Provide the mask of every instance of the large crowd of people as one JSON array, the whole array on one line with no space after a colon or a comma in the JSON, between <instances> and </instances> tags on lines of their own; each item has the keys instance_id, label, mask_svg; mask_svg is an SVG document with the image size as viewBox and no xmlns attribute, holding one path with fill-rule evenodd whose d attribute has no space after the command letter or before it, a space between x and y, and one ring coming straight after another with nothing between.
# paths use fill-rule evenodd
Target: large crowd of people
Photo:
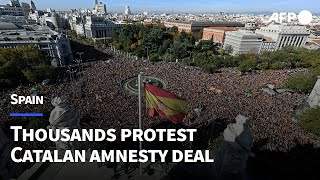
<instances>
[{"instance_id":1,"label":"large crowd of people","mask_svg":"<svg viewBox=\"0 0 320 180\"><path fill-rule=\"evenodd\" d=\"M13 118L8 116L10 112L30 112L41 109L50 111L54 108L49 102L53 96L66 95L70 96L70 103L77 108L81 116L91 120L81 124L83 128L99 128L106 129L113 128L117 129L124 128L138 128L138 97L127 93L121 88L121 82L126 79L137 75L141 72L146 75L157 77L168 83L168 90L188 100L190 111L201 106L201 111L197 113L195 118L187 117L185 121L186 125L200 126L211 122L218 118L225 117L232 119L239 114L250 117L253 121L251 126L255 141L268 140L261 148L273 151L288 151L297 144L311 144L320 147L320 138L304 131L292 119L294 112L294 106L304 103L308 96L300 93L284 93L271 96L260 89L270 84L278 88L283 87L286 79L292 71L282 70L263 71L249 74L241 74L232 68L221 69L221 73L209 74L196 67L187 66L181 63L163 62L150 62L133 58L128 58L126 54L106 50L108 54L113 54L112 59L84 63L84 70L81 77L84 83L82 89L82 97L76 97L76 77L72 83L66 82L44 85L38 85L38 93L46 97L44 105L30 106L17 105L13 106L9 104L10 98L9 94L13 92L20 95L30 95L30 87L21 87L1 94L3 111L5 116L2 122ZM169 121L159 117L148 117L144 112L143 117L143 128L151 127L163 121ZM216 94L209 90L212 87L222 90L222 94ZM77 69L77 65L72 66ZM247 93L252 94L247 97ZM142 107L145 108L145 102Z\"/></svg>"}]
</instances>

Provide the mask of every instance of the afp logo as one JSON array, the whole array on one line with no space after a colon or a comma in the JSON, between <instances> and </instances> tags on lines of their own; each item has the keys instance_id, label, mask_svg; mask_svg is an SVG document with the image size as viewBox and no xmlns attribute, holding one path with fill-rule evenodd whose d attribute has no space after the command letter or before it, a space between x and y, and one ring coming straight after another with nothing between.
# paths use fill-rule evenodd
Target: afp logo
<instances>
[{"instance_id":1,"label":"afp logo","mask_svg":"<svg viewBox=\"0 0 320 180\"><path fill-rule=\"evenodd\" d=\"M273 13L270 19L269 18L269 22L271 22L273 21L277 23L283 23L284 20L287 20L288 24L289 23L298 19L299 23L303 25L307 25L311 23L313 19L313 16L311 12L306 10L302 10L297 16L296 14L292 12L288 13Z\"/></svg>"}]
</instances>

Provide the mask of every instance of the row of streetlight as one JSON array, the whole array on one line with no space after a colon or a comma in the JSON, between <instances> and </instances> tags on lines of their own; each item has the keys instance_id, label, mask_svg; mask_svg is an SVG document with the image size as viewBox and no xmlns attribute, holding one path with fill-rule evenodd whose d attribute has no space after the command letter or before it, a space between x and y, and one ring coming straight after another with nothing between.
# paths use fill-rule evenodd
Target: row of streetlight
<instances>
[{"instance_id":1,"label":"row of streetlight","mask_svg":"<svg viewBox=\"0 0 320 180\"><path fill-rule=\"evenodd\" d=\"M188 51L188 52L190 55L189 67L191 65L191 61L194 61L194 58L193 60L192 55L195 53L191 51ZM171 47L172 48L168 48L168 49L170 53L170 62L172 62L173 50L175 49ZM110 46L109 45L110 50L114 51L115 52L119 53L122 51L118 50L118 51L114 48L116 47ZM147 58L148 62L150 60L149 56L149 52L150 48L149 47L145 47L145 48L147 51ZM129 57L130 55L128 52L127 54L127 58L131 58Z\"/></svg>"},{"instance_id":2,"label":"row of streetlight","mask_svg":"<svg viewBox=\"0 0 320 180\"><path fill-rule=\"evenodd\" d=\"M83 52L77 52L76 54L80 56L80 59L75 59L74 62L76 62L78 65L78 70L71 69L71 64L68 65L68 70L65 72L69 74L70 79L71 92L74 92L75 88L74 90L74 82L76 82L76 78L74 74L78 72L79 73L75 75L77 76L78 75L79 77L77 83L78 81L77 86L79 83L82 79L81 80L81 75L84 69L83 66L82 61L83 63L82 59L82 55L85 53ZM76 92L75 92L76 94L78 93Z\"/></svg>"}]
</instances>

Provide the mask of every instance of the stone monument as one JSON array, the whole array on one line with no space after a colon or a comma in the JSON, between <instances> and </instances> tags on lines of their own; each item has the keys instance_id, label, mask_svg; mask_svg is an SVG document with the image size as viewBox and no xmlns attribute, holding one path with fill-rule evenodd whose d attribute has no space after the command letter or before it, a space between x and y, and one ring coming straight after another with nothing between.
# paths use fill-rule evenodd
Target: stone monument
<instances>
[{"instance_id":1,"label":"stone monument","mask_svg":"<svg viewBox=\"0 0 320 180\"><path fill-rule=\"evenodd\" d=\"M221 179L229 179L227 178L239 179L243 178L245 175L247 165L247 161L249 157L255 155L251 152L251 148L253 145L253 137L251 131L249 127L250 123L249 122L249 118L245 117L239 114L236 118L236 123L232 123L227 126L223 133L223 138L224 140L215 160L216 164L216 176Z\"/></svg>"},{"instance_id":2,"label":"stone monument","mask_svg":"<svg viewBox=\"0 0 320 180\"><path fill-rule=\"evenodd\" d=\"M318 107L320 107L320 76L318 76L318 79L308 99L308 103L311 108Z\"/></svg>"},{"instance_id":3,"label":"stone monument","mask_svg":"<svg viewBox=\"0 0 320 180\"><path fill-rule=\"evenodd\" d=\"M61 97L57 97L53 98L51 102L52 104L55 108L51 111L49 120L50 124L47 129L71 129L69 130L77 129L81 131L79 114L75 108L75 107L69 105L67 96L63 96ZM83 149L87 149L86 144L79 142L75 141L71 142L67 142L57 141L56 144L56 148L59 150L68 150Z\"/></svg>"}]
</instances>

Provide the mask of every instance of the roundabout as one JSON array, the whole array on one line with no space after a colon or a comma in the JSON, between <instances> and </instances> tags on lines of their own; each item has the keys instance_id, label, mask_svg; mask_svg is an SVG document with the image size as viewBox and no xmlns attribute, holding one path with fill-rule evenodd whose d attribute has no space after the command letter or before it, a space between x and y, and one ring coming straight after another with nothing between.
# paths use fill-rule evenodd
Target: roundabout
<instances>
[{"instance_id":1,"label":"roundabout","mask_svg":"<svg viewBox=\"0 0 320 180\"><path fill-rule=\"evenodd\" d=\"M121 86L122 90L126 92L127 93L131 94L138 95L138 76L133 76L135 77L132 77L122 81ZM141 82L148 82L148 83L153 85L154 86L165 89L167 88L167 83L164 81L158 78L146 75L141 77ZM142 88L143 90L144 86L142 83Z\"/></svg>"}]
</instances>

